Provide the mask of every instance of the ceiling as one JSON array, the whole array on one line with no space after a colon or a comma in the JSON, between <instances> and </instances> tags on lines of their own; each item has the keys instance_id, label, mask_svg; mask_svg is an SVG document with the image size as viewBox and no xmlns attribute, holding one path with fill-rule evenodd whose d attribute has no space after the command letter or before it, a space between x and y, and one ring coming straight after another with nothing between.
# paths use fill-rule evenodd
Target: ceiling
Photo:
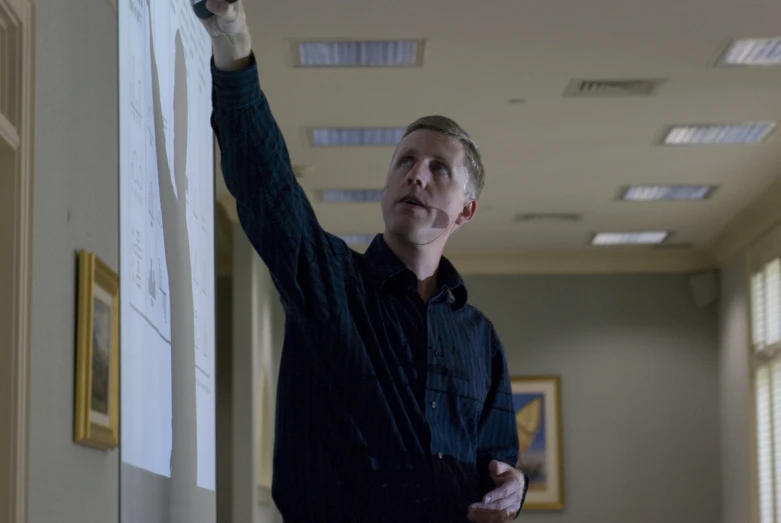
<instances>
[{"instance_id":1,"label":"ceiling","mask_svg":"<svg viewBox=\"0 0 781 523\"><path fill-rule=\"evenodd\" d=\"M457 120L480 145L488 177L475 220L451 239L448 253L481 253L588 251L592 232L671 229L670 242L702 248L712 243L731 221L781 173L781 150L778 131L763 144L686 147L662 147L655 144L666 125L781 119L781 68L713 68L713 64L732 38L781 36L781 3L776 0L663 0L652 2L617 0L492 0L485 2L446 0L376 2L372 0L292 0L272 2L245 1L262 83L289 147L293 163L311 168L299 181L306 190L324 229L337 234L375 233L383 230L379 204L328 204L319 202L319 191L326 188L382 188L392 148L313 148L307 144L304 129L317 126L403 126L425 114L444 114ZM304 69L290 67L286 38L427 38L425 65L420 69ZM629 203L616 200L620 187L639 183L699 183L720 185L711 198L701 202ZM571 79L630 79L667 78L656 96L628 98L573 98L562 96ZM514 222L516 213L583 213L580 222ZM218 191L225 202L225 186L218 181Z\"/></svg>"}]
</instances>

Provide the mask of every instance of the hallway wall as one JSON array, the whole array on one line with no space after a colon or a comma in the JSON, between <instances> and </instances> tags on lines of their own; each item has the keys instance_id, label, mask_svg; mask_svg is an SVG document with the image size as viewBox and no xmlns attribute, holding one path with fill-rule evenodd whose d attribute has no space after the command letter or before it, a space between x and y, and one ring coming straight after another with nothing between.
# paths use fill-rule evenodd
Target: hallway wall
<instances>
[{"instance_id":1,"label":"hallway wall","mask_svg":"<svg viewBox=\"0 0 781 523\"><path fill-rule=\"evenodd\" d=\"M30 426L29 522L34 523L109 523L118 521L118 473L119 453L92 450L72 443L73 419L77 251L83 247L94 252L114 269L118 269L118 94L116 13L107 1L67 0L37 0L36 59L35 157L32 340Z\"/></svg>"},{"instance_id":2,"label":"hallway wall","mask_svg":"<svg viewBox=\"0 0 781 523\"><path fill-rule=\"evenodd\" d=\"M505 348L511 375L561 375L565 508L562 512L529 512L523 515L524 522L571 523L712 523L720 520L722 477L719 440L719 385L718 306L695 307L686 274L632 274L622 275L465 276L471 302L492 320Z\"/></svg>"},{"instance_id":3,"label":"hallway wall","mask_svg":"<svg viewBox=\"0 0 781 523\"><path fill-rule=\"evenodd\" d=\"M753 406L749 360L749 350L747 267L742 255L721 269L722 297L720 311L720 406L721 424L720 428L721 452L724 474L722 478L722 523L748 523L754 508L752 486L754 479L752 460L753 417L751 413Z\"/></svg>"}]
</instances>

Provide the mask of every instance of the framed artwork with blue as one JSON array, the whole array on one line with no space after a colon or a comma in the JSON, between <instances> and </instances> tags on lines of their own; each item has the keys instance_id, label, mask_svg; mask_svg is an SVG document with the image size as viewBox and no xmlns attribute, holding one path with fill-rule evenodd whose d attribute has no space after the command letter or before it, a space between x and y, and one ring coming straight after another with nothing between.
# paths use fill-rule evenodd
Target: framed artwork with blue
<instances>
[{"instance_id":1,"label":"framed artwork with blue","mask_svg":"<svg viewBox=\"0 0 781 523\"><path fill-rule=\"evenodd\" d=\"M529 485L524 510L561 510L564 506L561 404L561 385L559 376L512 377L512 394L519 440L519 460L517 467L525 472L529 478Z\"/></svg>"}]
</instances>

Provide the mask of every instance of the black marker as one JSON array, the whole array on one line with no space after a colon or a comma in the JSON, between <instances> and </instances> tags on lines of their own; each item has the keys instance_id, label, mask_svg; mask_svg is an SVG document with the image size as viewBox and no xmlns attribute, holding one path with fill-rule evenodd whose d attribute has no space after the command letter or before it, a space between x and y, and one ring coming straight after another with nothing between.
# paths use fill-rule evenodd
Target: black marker
<instances>
[{"instance_id":1,"label":"black marker","mask_svg":"<svg viewBox=\"0 0 781 523\"><path fill-rule=\"evenodd\" d=\"M207 9L206 4L206 0L196 0L194 4L193 3L193 8L197 16L202 19L207 19L213 16L213 13ZM238 0L226 0L230 3L234 3Z\"/></svg>"}]
</instances>

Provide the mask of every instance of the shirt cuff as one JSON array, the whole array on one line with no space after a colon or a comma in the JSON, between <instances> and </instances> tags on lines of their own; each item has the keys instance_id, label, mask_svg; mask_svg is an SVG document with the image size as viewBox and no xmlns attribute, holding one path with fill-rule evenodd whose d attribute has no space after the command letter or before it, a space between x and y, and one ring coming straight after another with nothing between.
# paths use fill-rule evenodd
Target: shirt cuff
<instances>
[{"instance_id":1,"label":"shirt cuff","mask_svg":"<svg viewBox=\"0 0 781 523\"><path fill-rule=\"evenodd\" d=\"M263 98L259 83L258 70L254 53L250 53L250 65L235 71L224 71L216 68L213 56L210 63L213 85L213 105L222 109L241 109L253 105Z\"/></svg>"}]
</instances>

